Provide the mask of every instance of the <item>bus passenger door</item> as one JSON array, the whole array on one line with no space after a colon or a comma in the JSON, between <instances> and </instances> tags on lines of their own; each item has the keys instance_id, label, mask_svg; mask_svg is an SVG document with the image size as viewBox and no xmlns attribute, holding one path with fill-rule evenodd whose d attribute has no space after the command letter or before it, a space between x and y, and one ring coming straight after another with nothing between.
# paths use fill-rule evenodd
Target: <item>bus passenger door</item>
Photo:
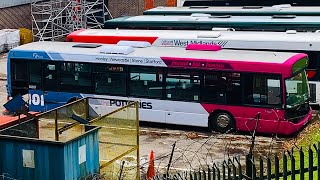
<instances>
[{"instance_id":1,"label":"bus passenger door","mask_svg":"<svg viewBox=\"0 0 320 180\"><path fill-rule=\"evenodd\" d=\"M280 76L275 75L259 74L249 73L244 75L243 79L244 83L244 104L251 109L248 111L244 111L241 116L245 121L245 127L249 129L246 129L251 131L255 130L257 114L259 114L259 121L257 129L256 128L257 132L263 131L264 132L270 132L274 131L279 124L280 118L280 114L279 108L281 108L281 85Z\"/></svg>"}]
</instances>

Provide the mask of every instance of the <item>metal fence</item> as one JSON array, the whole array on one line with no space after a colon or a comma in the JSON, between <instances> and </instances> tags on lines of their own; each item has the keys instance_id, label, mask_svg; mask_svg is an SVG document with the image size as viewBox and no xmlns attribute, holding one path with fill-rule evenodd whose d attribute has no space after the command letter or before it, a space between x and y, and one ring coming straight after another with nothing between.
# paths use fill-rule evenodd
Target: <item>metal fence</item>
<instances>
[{"instance_id":1,"label":"metal fence","mask_svg":"<svg viewBox=\"0 0 320 180\"><path fill-rule=\"evenodd\" d=\"M111 180L114 179L140 179L139 166L139 115L139 103L123 101L124 107L110 106L111 99L102 98L86 97L43 113L37 115L35 119L18 125L12 131L12 128L2 130L3 133L14 135L22 135L25 137L29 137L53 141L66 141L86 132L86 125L90 125L100 127L98 135L99 135L99 159L100 171L99 178L96 174L85 178L89 179L101 179L106 178Z\"/></svg>"},{"instance_id":2,"label":"metal fence","mask_svg":"<svg viewBox=\"0 0 320 180\"><path fill-rule=\"evenodd\" d=\"M277 180L281 179L285 180L289 179L293 180L298 179L302 180L307 179L319 179L320 169L320 142L306 149L301 148L296 150L292 149L289 151L283 152L280 156L276 155L272 157L259 158L255 158L250 154L246 156L244 162L240 161L240 157L234 158L230 158L220 163L214 163L211 165L207 165L198 170L194 170L181 172L172 172L168 175L164 174L157 174L154 179L158 180L167 179L196 180L234 180L243 180L241 179L252 180L273 179Z\"/></svg>"},{"instance_id":3,"label":"metal fence","mask_svg":"<svg viewBox=\"0 0 320 180\"><path fill-rule=\"evenodd\" d=\"M139 106L138 102L126 102L129 104L106 114L98 117L90 121L91 126L92 125L101 127L99 134L99 143L100 169L100 173L104 174L109 179L140 179L139 164L140 164L139 151ZM98 99L100 104L108 104L107 99Z\"/></svg>"}]
</instances>

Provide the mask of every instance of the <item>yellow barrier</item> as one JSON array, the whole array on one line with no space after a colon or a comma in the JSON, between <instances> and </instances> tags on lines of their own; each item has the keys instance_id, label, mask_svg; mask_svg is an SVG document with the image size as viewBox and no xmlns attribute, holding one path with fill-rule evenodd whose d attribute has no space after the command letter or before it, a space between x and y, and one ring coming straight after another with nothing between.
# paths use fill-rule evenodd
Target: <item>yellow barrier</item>
<instances>
[{"instance_id":1,"label":"yellow barrier","mask_svg":"<svg viewBox=\"0 0 320 180\"><path fill-rule=\"evenodd\" d=\"M24 28L19 28L20 32L20 43L21 45L26 44L32 42L33 42L33 38L32 31L28 29Z\"/></svg>"}]
</instances>

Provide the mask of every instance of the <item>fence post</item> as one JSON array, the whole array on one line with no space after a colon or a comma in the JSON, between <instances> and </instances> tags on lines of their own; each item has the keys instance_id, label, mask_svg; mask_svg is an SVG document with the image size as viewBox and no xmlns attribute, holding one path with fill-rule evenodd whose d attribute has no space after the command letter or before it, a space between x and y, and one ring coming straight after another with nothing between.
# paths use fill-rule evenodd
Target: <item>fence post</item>
<instances>
[{"instance_id":1,"label":"fence post","mask_svg":"<svg viewBox=\"0 0 320 180\"><path fill-rule=\"evenodd\" d=\"M252 180L256 180L256 168L255 163L252 163Z\"/></svg>"},{"instance_id":2,"label":"fence post","mask_svg":"<svg viewBox=\"0 0 320 180\"><path fill-rule=\"evenodd\" d=\"M300 180L304 180L304 155L302 147L299 149L300 163Z\"/></svg>"},{"instance_id":3,"label":"fence post","mask_svg":"<svg viewBox=\"0 0 320 180\"><path fill-rule=\"evenodd\" d=\"M226 163L228 170L228 180L231 180L231 171L230 164L231 160L229 157L228 161L227 165Z\"/></svg>"},{"instance_id":4,"label":"fence post","mask_svg":"<svg viewBox=\"0 0 320 180\"><path fill-rule=\"evenodd\" d=\"M318 142L317 153L317 172L319 178L320 175L320 142Z\"/></svg>"},{"instance_id":5,"label":"fence post","mask_svg":"<svg viewBox=\"0 0 320 180\"><path fill-rule=\"evenodd\" d=\"M275 180L279 180L279 159L277 155L275 157Z\"/></svg>"},{"instance_id":6,"label":"fence post","mask_svg":"<svg viewBox=\"0 0 320 180\"><path fill-rule=\"evenodd\" d=\"M222 172L222 179L225 180L225 159L222 164L222 169L223 167Z\"/></svg>"},{"instance_id":7,"label":"fence post","mask_svg":"<svg viewBox=\"0 0 320 180\"><path fill-rule=\"evenodd\" d=\"M309 159L309 165L308 169L309 173L309 179L313 179L313 152L310 146L308 151Z\"/></svg>"},{"instance_id":8,"label":"fence post","mask_svg":"<svg viewBox=\"0 0 320 180\"><path fill-rule=\"evenodd\" d=\"M237 176L236 167L234 163L235 163L233 158L233 162L230 163L232 163L233 171L233 179L236 180L237 180Z\"/></svg>"},{"instance_id":9,"label":"fence post","mask_svg":"<svg viewBox=\"0 0 320 180\"><path fill-rule=\"evenodd\" d=\"M287 157L284 151L283 156L283 180L287 180Z\"/></svg>"},{"instance_id":10,"label":"fence post","mask_svg":"<svg viewBox=\"0 0 320 180\"><path fill-rule=\"evenodd\" d=\"M221 179L220 172L219 168L216 166L217 172L217 180L220 180Z\"/></svg>"},{"instance_id":11,"label":"fence post","mask_svg":"<svg viewBox=\"0 0 320 180\"><path fill-rule=\"evenodd\" d=\"M212 167L212 180L216 180L215 166L215 162Z\"/></svg>"},{"instance_id":12,"label":"fence post","mask_svg":"<svg viewBox=\"0 0 320 180\"><path fill-rule=\"evenodd\" d=\"M239 159L237 158L235 158L237 162L239 171L239 180L242 180L243 179L242 168L240 161L240 157Z\"/></svg>"},{"instance_id":13,"label":"fence post","mask_svg":"<svg viewBox=\"0 0 320 180\"><path fill-rule=\"evenodd\" d=\"M260 180L263 180L264 178L264 170L263 161L262 157L260 157L260 161L259 165L260 173L259 171L260 176Z\"/></svg>"},{"instance_id":14,"label":"fence post","mask_svg":"<svg viewBox=\"0 0 320 180\"><path fill-rule=\"evenodd\" d=\"M194 171L194 179L192 180L197 180L197 173L198 172Z\"/></svg>"},{"instance_id":15,"label":"fence post","mask_svg":"<svg viewBox=\"0 0 320 180\"><path fill-rule=\"evenodd\" d=\"M209 164L208 167L208 180L211 180L211 172Z\"/></svg>"},{"instance_id":16,"label":"fence post","mask_svg":"<svg viewBox=\"0 0 320 180\"><path fill-rule=\"evenodd\" d=\"M291 172L292 176L291 174L291 180L295 180L295 159L293 153L293 147L290 154L291 162Z\"/></svg>"},{"instance_id":17,"label":"fence post","mask_svg":"<svg viewBox=\"0 0 320 180\"><path fill-rule=\"evenodd\" d=\"M174 151L175 151L176 142L173 142L175 143L171 146L173 146L172 149L170 156L169 163L168 164L166 174L168 178L169 176L169 172L172 161Z\"/></svg>"},{"instance_id":18,"label":"fence post","mask_svg":"<svg viewBox=\"0 0 320 180\"><path fill-rule=\"evenodd\" d=\"M249 153L246 157L246 178L248 179L252 179L252 154Z\"/></svg>"},{"instance_id":19,"label":"fence post","mask_svg":"<svg viewBox=\"0 0 320 180\"><path fill-rule=\"evenodd\" d=\"M270 180L271 180L271 161L269 157L267 159L267 179Z\"/></svg>"}]
</instances>

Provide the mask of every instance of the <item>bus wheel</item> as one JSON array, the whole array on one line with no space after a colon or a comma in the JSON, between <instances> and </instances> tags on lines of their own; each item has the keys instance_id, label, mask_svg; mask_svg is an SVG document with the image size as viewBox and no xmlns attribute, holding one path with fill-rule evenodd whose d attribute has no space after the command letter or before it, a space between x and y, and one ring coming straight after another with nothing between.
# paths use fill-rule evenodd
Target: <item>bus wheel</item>
<instances>
[{"instance_id":1,"label":"bus wheel","mask_svg":"<svg viewBox=\"0 0 320 180\"><path fill-rule=\"evenodd\" d=\"M215 131L224 133L229 132L235 128L234 118L228 113L226 112L220 112L213 114L210 118L210 129Z\"/></svg>"}]
</instances>

